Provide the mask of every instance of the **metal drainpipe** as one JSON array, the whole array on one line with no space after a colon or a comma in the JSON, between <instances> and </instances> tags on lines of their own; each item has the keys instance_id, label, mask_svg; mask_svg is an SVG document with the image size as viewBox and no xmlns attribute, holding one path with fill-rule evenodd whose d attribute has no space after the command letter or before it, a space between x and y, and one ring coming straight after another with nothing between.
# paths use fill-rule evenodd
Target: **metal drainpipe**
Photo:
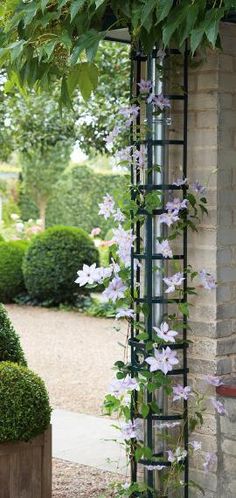
<instances>
[{"instance_id":1,"label":"metal drainpipe","mask_svg":"<svg viewBox=\"0 0 236 498\"><path fill-rule=\"evenodd\" d=\"M153 148L153 164L160 166L160 171L153 170L153 181L154 185L161 185L167 183L167 172L166 167L167 165L166 158L167 160L165 146L158 145ZM155 265L156 269L153 273L153 296L162 296L164 291L162 278L163 272L163 260L155 261ZM153 136L154 140L164 140L166 137L165 118L161 116L159 117L154 117L153 122ZM160 223L159 216L155 215L153 219L153 254L157 253L157 237L163 237L164 233L163 224ZM159 77L159 72L156 66L156 59L154 59L153 70L153 87L155 95L164 94L164 87L163 82ZM159 326L162 321L164 312L164 304L162 303L153 305L153 322L154 326ZM160 389L155 396L158 406L165 412L165 402L166 402L163 389ZM155 429L153 432L154 439L153 446L156 452L164 451L165 447L162 441L158 441L158 436L157 438ZM158 474L155 475L154 487L158 490ZM159 65L163 65L162 61Z\"/></svg>"}]
</instances>

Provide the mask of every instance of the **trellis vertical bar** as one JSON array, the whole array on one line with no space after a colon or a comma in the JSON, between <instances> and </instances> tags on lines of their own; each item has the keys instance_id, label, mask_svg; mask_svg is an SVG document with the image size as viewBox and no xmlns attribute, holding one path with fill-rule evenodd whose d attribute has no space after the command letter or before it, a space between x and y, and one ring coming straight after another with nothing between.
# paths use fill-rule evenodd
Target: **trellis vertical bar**
<instances>
[{"instance_id":1,"label":"trellis vertical bar","mask_svg":"<svg viewBox=\"0 0 236 498\"><path fill-rule=\"evenodd\" d=\"M146 329L150 339L152 339L153 315L153 308L152 304L153 292L153 283L152 262L153 248L152 244L153 238L153 223L152 214L148 214L146 217L146 234L145 247L144 249L146 254L145 269L145 291L148 307L148 315L146 321ZM152 103L147 104L147 192L152 191L153 179L153 156L152 137L153 114ZM147 445L149 448L153 448L153 425L151 412L149 412L147 419ZM153 62L152 55L149 55L147 59L147 76L148 80L152 80L153 70ZM153 488L153 472L149 471L148 472L147 482L149 487ZM147 393L147 403L151 403L153 397L152 393ZM149 491L148 496L152 496Z\"/></svg>"},{"instance_id":2,"label":"trellis vertical bar","mask_svg":"<svg viewBox=\"0 0 236 498\"><path fill-rule=\"evenodd\" d=\"M130 60L131 58L130 71L130 98L132 98L134 81L134 58L135 50L131 45ZM132 302L134 299L135 278L134 265L134 258L133 256L134 250L132 246L131 251L131 296ZM131 470L131 481L134 482L137 480L137 464L134 456L130 462ZM131 162L131 198L134 199L133 186L135 182L134 167L133 162ZM134 392L131 399L131 414L132 418L134 417L135 405L137 401L137 396L136 392ZM134 325L132 320L131 324L130 329L131 340L134 340ZM133 214L131 211L131 227L133 234L135 231L135 225L133 219ZM130 143L132 146L133 140L133 124L131 124L130 131ZM131 364L134 364L134 351L132 346L131 349Z\"/></svg>"}]
</instances>

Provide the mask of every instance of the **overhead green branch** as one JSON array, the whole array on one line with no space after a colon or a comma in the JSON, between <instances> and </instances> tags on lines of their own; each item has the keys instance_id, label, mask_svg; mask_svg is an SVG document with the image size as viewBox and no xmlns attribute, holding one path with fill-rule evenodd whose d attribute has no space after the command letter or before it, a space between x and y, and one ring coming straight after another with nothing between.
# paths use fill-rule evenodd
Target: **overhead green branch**
<instances>
[{"instance_id":1,"label":"overhead green branch","mask_svg":"<svg viewBox=\"0 0 236 498\"><path fill-rule=\"evenodd\" d=\"M220 47L219 26L221 20L236 8L236 0L125 0L2 0L0 8L0 64L6 67L10 78L20 86L38 86L46 88L51 87L56 79L61 80L61 102L68 105L77 86L86 100L97 86L98 71L94 60L99 44L109 29L128 26L133 41L140 41L145 51L150 51L155 43L165 46L172 44L181 49L186 39L189 39L192 53L200 46Z\"/></svg>"}]
</instances>

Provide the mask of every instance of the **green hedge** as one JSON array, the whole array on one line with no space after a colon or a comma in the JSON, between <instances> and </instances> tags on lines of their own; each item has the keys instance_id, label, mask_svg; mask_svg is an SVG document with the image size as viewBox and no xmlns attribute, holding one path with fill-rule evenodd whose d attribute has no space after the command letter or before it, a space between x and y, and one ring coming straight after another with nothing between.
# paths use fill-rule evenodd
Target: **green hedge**
<instances>
[{"instance_id":1,"label":"green hedge","mask_svg":"<svg viewBox=\"0 0 236 498\"><path fill-rule=\"evenodd\" d=\"M19 336L16 333L14 328L11 323L5 308L1 303L0 306L0 362L5 361L15 362L19 364L26 366L27 365L22 348L21 348Z\"/></svg>"},{"instance_id":2,"label":"green hedge","mask_svg":"<svg viewBox=\"0 0 236 498\"><path fill-rule=\"evenodd\" d=\"M25 193L22 186L20 187L19 196L19 203L18 203L20 211L20 216L23 221L27 221L30 219L34 219L34 220L39 218L39 210L35 203L31 198L28 193Z\"/></svg>"},{"instance_id":3,"label":"green hedge","mask_svg":"<svg viewBox=\"0 0 236 498\"><path fill-rule=\"evenodd\" d=\"M15 363L3 362L0 365L0 397L1 401L0 406L0 442L21 440L26 441L44 432L48 426L50 422L51 409L49 403L48 395L43 381L35 374L26 367L20 366Z\"/></svg>"},{"instance_id":4,"label":"green hedge","mask_svg":"<svg viewBox=\"0 0 236 498\"><path fill-rule=\"evenodd\" d=\"M8 242L0 242L0 302L7 303L12 302L15 297L19 294L25 290L24 280L22 270L22 263L24 255L28 245L25 241L12 241Z\"/></svg>"},{"instance_id":5,"label":"green hedge","mask_svg":"<svg viewBox=\"0 0 236 498\"><path fill-rule=\"evenodd\" d=\"M72 227L56 226L48 229L34 238L26 253L23 263L23 270L26 287L30 296L37 299L42 302L46 301L50 304L71 303L75 302L80 293L85 293L86 291L74 282L77 276L77 272L85 263L90 265L95 262L98 264L98 252L91 238L81 229Z\"/></svg>"},{"instance_id":6,"label":"green hedge","mask_svg":"<svg viewBox=\"0 0 236 498\"><path fill-rule=\"evenodd\" d=\"M46 225L49 226L59 223L66 225L81 227L89 233L91 232L92 228L99 226L102 230L101 235L104 237L106 233L112 226L112 220L106 220L98 214L99 209L98 205L102 200L103 196L108 192L113 196L118 189L120 192L125 184L125 179L120 175L104 175L94 172L86 166L77 165L68 167L62 175L55 187L53 196L49 202L46 214Z\"/></svg>"}]
</instances>

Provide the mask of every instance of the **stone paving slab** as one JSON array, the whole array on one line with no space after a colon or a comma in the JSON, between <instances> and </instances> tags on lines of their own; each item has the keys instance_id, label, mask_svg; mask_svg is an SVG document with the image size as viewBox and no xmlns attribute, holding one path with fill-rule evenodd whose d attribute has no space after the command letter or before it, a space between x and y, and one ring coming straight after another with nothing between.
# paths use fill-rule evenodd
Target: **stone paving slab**
<instances>
[{"instance_id":1,"label":"stone paving slab","mask_svg":"<svg viewBox=\"0 0 236 498\"><path fill-rule=\"evenodd\" d=\"M119 438L119 432L112 425L112 421L106 418L76 413L60 409L55 409L52 416L53 434L53 457L84 465L91 466L99 469L122 474L127 471L125 455L123 448L113 440Z\"/></svg>"}]
</instances>

